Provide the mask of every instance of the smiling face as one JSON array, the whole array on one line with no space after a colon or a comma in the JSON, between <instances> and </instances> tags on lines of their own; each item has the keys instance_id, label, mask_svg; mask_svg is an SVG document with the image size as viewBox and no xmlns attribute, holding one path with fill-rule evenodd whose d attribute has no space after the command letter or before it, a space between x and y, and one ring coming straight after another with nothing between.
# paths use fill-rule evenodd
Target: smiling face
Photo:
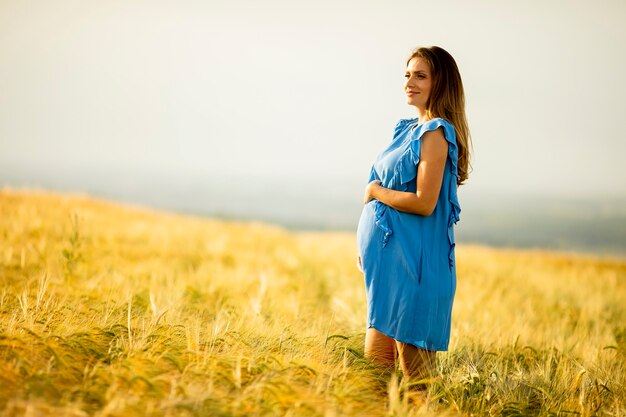
<instances>
[{"instance_id":1,"label":"smiling face","mask_svg":"<svg viewBox=\"0 0 626 417\"><path fill-rule=\"evenodd\" d=\"M405 92L407 96L407 104L415 106L423 112L426 108L430 94L432 83L431 69L430 66L426 60L420 57L415 57L409 61L405 75L406 80L405 85Z\"/></svg>"}]
</instances>

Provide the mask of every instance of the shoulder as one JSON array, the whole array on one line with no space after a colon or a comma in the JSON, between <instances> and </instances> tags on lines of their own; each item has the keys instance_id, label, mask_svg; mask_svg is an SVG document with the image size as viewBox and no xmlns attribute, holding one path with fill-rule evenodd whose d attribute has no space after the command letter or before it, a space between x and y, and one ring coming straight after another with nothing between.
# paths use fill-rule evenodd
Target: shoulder
<instances>
[{"instance_id":1,"label":"shoulder","mask_svg":"<svg viewBox=\"0 0 626 417\"><path fill-rule=\"evenodd\" d=\"M452 171L456 175L457 170L458 148L454 126L447 120L440 118L435 118L424 123L419 134L422 140L423 144L422 148L428 148L425 152L434 152L434 154L442 154L446 153L452 162L453 166Z\"/></svg>"},{"instance_id":2,"label":"shoulder","mask_svg":"<svg viewBox=\"0 0 626 417\"><path fill-rule=\"evenodd\" d=\"M424 132L420 140L422 142L421 147L421 151L422 155L430 155L438 158L439 159L445 159L448 152L449 143L445 136L442 126L439 126L435 128Z\"/></svg>"}]
</instances>

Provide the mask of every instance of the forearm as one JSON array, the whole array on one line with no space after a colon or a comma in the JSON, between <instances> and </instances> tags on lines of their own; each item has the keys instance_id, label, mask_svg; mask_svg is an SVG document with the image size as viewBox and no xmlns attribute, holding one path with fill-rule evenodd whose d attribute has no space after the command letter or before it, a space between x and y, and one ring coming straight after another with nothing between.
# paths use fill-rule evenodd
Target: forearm
<instances>
[{"instance_id":1,"label":"forearm","mask_svg":"<svg viewBox=\"0 0 626 417\"><path fill-rule=\"evenodd\" d=\"M413 192L404 192L391 189L378 185L374 185L372 188L370 193L371 197L399 211L414 214L425 216L429 216L434 211L434 205L423 198L420 198L420 194Z\"/></svg>"}]
</instances>

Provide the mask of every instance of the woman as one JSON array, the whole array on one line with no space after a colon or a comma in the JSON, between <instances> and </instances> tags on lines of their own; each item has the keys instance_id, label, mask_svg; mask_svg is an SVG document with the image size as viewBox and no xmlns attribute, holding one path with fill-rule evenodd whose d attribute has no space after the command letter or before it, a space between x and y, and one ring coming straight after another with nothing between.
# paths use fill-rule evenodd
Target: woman
<instances>
[{"instance_id":1,"label":"woman","mask_svg":"<svg viewBox=\"0 0 626 417\"><path fill-rule=\"evenodd\" d=\"M452 305L456 287L454 225L459 219L460 209L456 188L468 178L470 136L465 114L465 102L462 81L456 64L451 55L441 48L434 46L414 50L407 61L405 89L408 104L417 108L417 118L402 119L396 124L393 139L374 161L365 193L364 205L357 231L359 255L357 263L364 276L368 309L365 356L379 364L394 369L397 356L405 378L422 379L434 374L435 352L448 349Z\"/></svg>"}]
</instances>

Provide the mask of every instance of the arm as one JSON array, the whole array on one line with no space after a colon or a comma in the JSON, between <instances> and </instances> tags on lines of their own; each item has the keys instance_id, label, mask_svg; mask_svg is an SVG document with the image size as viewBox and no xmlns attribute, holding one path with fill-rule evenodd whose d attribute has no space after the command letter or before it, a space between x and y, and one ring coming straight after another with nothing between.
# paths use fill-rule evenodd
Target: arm
<instances>
[{"instance_id":1,"label":"arm","mask_svg":"<svg viewBox=\"0 0 626 417\"><path fill-rule=\"evenodd\" d=\"M369 183L366 189L364 202L366 203L372 199L376 199L385 204L399 211L426 216L431 215L436 206L440 191L448 152L448 145L441 128L432 131L426 132L421 139L420 160L417 167L417 189L415 193L398 191L382 187L379 181L373 181Z\"/></svg>"}]
</instances>

